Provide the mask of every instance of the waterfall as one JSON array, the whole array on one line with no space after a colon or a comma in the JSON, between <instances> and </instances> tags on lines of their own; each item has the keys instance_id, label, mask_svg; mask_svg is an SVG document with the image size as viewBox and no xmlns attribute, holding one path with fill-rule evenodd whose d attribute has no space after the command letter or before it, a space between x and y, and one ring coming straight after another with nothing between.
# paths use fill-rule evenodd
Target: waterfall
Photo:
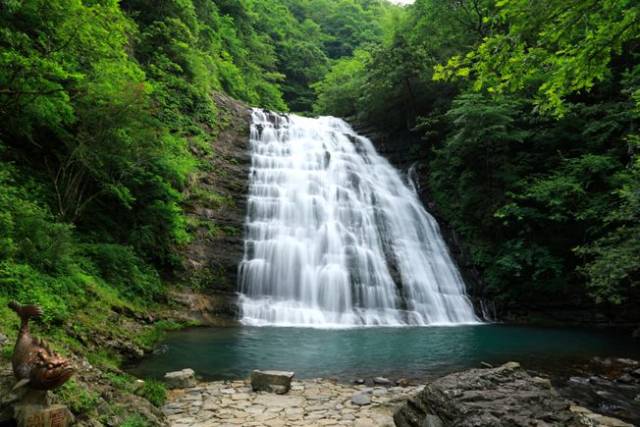
<instances>
[{"instance_id":1,"label":"waterfall","mask_svg":"<svg viewBox=\"0 0 640 427\"><path fill-rule=\"evenodd\" d=\"M464 283L448 251L436 221L422 206L412 185L405 183L398 172L376 152L370 140L356 134L346 122L334 117L307 118L294 115L281 115L256 109L252 113L250 141L252 153L248 207L245 228L245 254L239 268L240 305L243 323L252 325L313 326L318 327L428 325L471 323L479 321L465 292Z\"/></svg>"}]
</instances>

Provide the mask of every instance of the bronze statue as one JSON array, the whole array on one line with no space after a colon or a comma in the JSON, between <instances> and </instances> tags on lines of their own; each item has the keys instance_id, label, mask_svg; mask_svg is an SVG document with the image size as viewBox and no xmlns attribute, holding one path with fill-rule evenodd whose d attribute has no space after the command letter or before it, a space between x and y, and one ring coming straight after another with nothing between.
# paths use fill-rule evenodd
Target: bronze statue
<instances>
[{"instance_id":1,"label":"bronze statue","mask_svg":"<svg viewBox=\"0 0 640 427\"><path fill-rule=\"evenodd\" d=\"M42 308L35 305L21 305L16 302L10 302L9 307L18 314L21 320L21 325L12 360L13 372L18 381L13 390L25 386L37 390L50 390L59 387L69 380L75 371L70 362L52 351L44 341L31 336L28 325L30 318L43 316Z\"/></svg>"}]
</instances>

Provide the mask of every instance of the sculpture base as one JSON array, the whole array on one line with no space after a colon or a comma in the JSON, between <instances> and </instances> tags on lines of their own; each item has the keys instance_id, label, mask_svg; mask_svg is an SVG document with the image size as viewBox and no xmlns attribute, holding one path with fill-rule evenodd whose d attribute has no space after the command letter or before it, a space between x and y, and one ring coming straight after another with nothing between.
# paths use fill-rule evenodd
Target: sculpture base
<instances>
[{"instance_id":1,"label":"sculpture base","mask_svg":"<svg viewBox=\"0 0 640 427\"><path fill-rule=\"evenodd\" d=\"M14 406L14 417L17 423L18 427L67 427L72 424L74 417L66 406L58 404L50 405L48 392L44 391L29 390L19 403Z\"/></svg>"},{"instance_id":2,"label":"sculpture base","mask_svg":"<svg viewBox=\"0 0 640 427\"><path fill-rule=\"evenodd\" d=\"M48 406L38 405L19 405L15 407L15 417L18 427L67 427L73 423L73 416L66 406L57 404Z\"/></svg>"}]
</instances>

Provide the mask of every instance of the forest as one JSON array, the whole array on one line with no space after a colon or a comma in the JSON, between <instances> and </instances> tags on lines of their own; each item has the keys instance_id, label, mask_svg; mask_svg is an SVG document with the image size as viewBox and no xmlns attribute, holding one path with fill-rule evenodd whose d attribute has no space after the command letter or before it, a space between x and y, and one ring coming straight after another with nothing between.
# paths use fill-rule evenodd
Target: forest
<instances>
[{"instance_id":1,"label":"forest","mask_svg":"<svg viewBox=\"0 0 640 427\"><path fill-rule=\"evenodd\" d=\"M373 0L0 0L0 331L15 330L18 321L6 306L10 300L38 302L46 314L40 329L60 350L84 352L86 342L77 338L108 327L108 311L144 312L167 302L167 288L180 284L181 249L194 238L184 207L184 192L194 174L212 167L193 154L204 151L216 157L215 140L224 123L212 95L220 92L254 107L306 115L333 115L397 138L417 138L424 156L420 170L427 178L429 197L440 219L456 233L482 283L482 297L509 308L536 301L571 301L610 314L639 300L640 286L640 5L635 0L417 0L408 6ZM165 330L182 326L160 321L149 335L134 338L146 346ZM122 357L99 353L90 360L97 365L119 366ZM12 348L4 347L0 355L8 357Z\"/></svg>"},{"instance_id":2,"label":"forest","mask_svg":"<svg viewBox=\"0 0 640 427\"><path fill-rule=\"evenodd\" d=\"M640 76L637 50L640 37L640 7L632 1L584 1L569 5L562 1L419 0L405 8L379 0L244 0L240 1L178 0L15 1L5 0L1 3L0 162L0 298L34 299L46 307L52 321L61 323L96 292L145 304L161 297L166 277L181 264L175 249L190 239L181 204L181 191L193 170L204 167L193 158L189 147L208 145L219 121L210 94L219 90L255 106L307 114L330 114L376 125L386 131L419 134L430 153L428 164L430 192L442 216L460 235L492 298L509 302L570 293L603 304L621 304L637 294L640 264L638 125Z\"/></svg>"},{"instance_id":3,"label":"forest","mask_svg":"<svg viewBox=\"0 0 640 427\"><path fill-rule=\"evenodd\" d=\"M220 90L251 105L282 111L343 116L362 123L374 123L386 131L419 134L430 151L428 170L431 194L442 216L459 233L492 298L508 301L567 294L579 295L602 304L619 304L636 295L640 269L639 178L637 116L640 110L639 6L631 1L583 1L570 6L559 0L550 2L462 0L446 1L420 0L405 8L379 0L245 0L241 1L169 0L157 4L144 0L104 0L6 1L1 3L0 142L1 170L0 297L39 300L54 321L62 322L98 288L114 290L114 296L146 303L162 296L164 277L180 265L175 249L190 239L181 205L181 192L191 172L200 167L188 147L208 145L219 120L210 93Z\"/></svg>"}]
</instances>

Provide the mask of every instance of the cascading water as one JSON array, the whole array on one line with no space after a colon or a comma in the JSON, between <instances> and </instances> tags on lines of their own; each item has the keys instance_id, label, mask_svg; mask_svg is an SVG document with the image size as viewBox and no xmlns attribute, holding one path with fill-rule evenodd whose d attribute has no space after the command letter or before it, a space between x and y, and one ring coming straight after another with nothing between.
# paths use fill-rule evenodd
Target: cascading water
<instances>
[{"instance_id":1,"label":"cascading water","mask_svg":"<svg viewBox=\"0 0 640 427\"><path fill-rule=\"evenodd\" d=\"M364 325L427 325L478 322L468 298L460 275L448 252L435 220L422 206L414 190L404 182L397 171L377 153L368 139L356 134L346 122L333 117L307 118L291 115L280 115L255 109L252 114L251 139L252 156L244 257L239 269L242 323L255 325L338 327Z\"/></svg>"}]
</instances>

